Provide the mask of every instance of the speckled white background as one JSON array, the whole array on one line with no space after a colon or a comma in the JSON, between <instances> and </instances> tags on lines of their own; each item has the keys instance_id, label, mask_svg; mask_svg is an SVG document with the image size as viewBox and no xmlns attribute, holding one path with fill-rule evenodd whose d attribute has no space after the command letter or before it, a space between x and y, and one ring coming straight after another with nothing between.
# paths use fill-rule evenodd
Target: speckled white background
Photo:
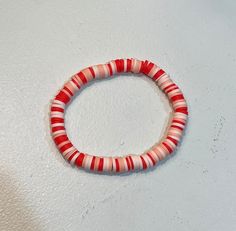
<instances>
[{"instance_id":1,"label":"speckled white background","mask_svg":"<svg viewBox=\"0 0 236 231\"><path fill-rule=\"evenodd\" d=\"M235 40L236 34L235 1L154 1L77 1L6 1L0 1L0 71L1 96L0 131L1 158L0 165L0 230L34 230L38 231L67 230L96 230L100 231L117 230L220 231L236 231L236 170L235 166L236 156L235 140L236 130L236 49ZM183 142L175 155L152 171L116 176L90 174L70 167L62 158L52 142L49 132L48 114L49 102L56 92L70 76L82 68L94 64L103 63L118 57L135 57L141 59L149 59L161 65L181 88L185 94L189 104L190 118ZM124 76L115 79L97 82L85 88L72 103L68 109L66 116L69 135L77 147L84 151L96 154L112 155L142 152L158 140L163 133L170 111L168 102L152 82L143 77Z\"/></svg>"}]
</instances>

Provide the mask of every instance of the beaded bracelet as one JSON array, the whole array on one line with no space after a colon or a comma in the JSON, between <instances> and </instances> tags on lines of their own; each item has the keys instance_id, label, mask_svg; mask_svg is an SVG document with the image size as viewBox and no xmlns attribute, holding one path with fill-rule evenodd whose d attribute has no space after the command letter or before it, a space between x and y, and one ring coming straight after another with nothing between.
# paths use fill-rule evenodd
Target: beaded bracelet
<instances>
[{"instance_id":1,"label":"beaded bracelet","mask_svg":"<svg viewBox=\"0 0 236 231\"><path fill-rule=\"evenodd\" d=\"M71 164L89 171L108 172L113 172L118 173L130 171L147 169L155 165L173 152L180 141L183 131L185 127L188 114L188 108L184 97L180 89L160 67L149 61L141 61L132 58L130 59L121 59L113 60L105 64L100 64L86 68L71 77L71 78L63 87L55 97L51 105L51 111L50 115L51 125L51 133L57 147L65 159ZM85 84L94 79L109 77L123 72L141 73L151 78L167 96L173 108L173 113L170 126L169 126L165 136L159 143L155 145L149 150L140 155L136 155L132 154L121 157L105 157L86 154L78 151L71 142L68 137L66 132L64 120L64 113L65 107L78 90Z\"/></svg>"}]
</instances>

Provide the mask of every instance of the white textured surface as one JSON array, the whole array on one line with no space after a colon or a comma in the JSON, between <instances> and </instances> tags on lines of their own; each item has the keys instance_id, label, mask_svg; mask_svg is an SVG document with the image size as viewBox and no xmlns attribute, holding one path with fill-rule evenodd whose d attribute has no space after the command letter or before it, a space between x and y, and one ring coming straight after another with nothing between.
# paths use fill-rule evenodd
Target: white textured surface
<instances>
[{"instance_id":1,"label":"white textured surface","mask_svg":"<svg viewBox=\"0 0 236 231\"><path fill-rule=\"evenodd\" d=\"M1 150L0 173L0 230L102 230L142 230L207 231L236 230L236 171L235 167L236 155L235 143L236 125L236 85L235 81L236 69L235 40L236 34L235 1L154 1L15 1L6 1L0 1L0 24L1 32L0 43L1 89L0 140ZM134 57L160 63L182 89L189 104L190 118L183 142L176 155L153 170L147 172L116 176L89 174L70 167L61 157L50 138L48 118L49 101L68 78L78 70L89 65L103 63L117 57ZM123 76L119 78L95 83L82 91L69 107L66 115L68 131L73 141L80 149L96 154L123 154L131 152L140 153L157 141L163 132L170 109L165 99L152 83L145 78L127 77Z\"/></svg>"}]
</instances>

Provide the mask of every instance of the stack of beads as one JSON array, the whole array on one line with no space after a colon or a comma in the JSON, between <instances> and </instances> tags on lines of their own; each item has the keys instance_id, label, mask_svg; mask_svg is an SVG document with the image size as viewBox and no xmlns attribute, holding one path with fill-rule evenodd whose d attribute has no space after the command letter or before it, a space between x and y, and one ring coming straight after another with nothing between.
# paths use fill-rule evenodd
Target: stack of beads
<instances>
[{"instance_id":1,"label":"stack of beads","mask_svg":"<svg viewBox=\"0 0 236 231\"><path fill-rule=\"evenodd\" d=\"M185 127L188 114L188 108L183 94L179 88L160 67L149 61L142 61L132 58L130 59L121 59L113 60L105 64L100 64L86 68L71 77L71 78L63 87L55 97L51 105L51 111L50 115L51 125L51 133L54 141L62 155L71 165L75 165L80 168L91 171L106 172L113 172L118 173L146 169L152 167L169 155L175 150L181 138ZM166 95L171 103L173 109L173 113L170 126L169 126L167 131L161 142L155 145L149 150L140 155L136 155L132 154L120 157L107 157L91 155L78 151L71 142L68 137L65 129L64 116L65 108L77 91L79 90L90 81L94 79L102 79L108 77L108 78L118 73L127 73L125 72L141 73L151 78Z\"/></svg>"}]
</instances>

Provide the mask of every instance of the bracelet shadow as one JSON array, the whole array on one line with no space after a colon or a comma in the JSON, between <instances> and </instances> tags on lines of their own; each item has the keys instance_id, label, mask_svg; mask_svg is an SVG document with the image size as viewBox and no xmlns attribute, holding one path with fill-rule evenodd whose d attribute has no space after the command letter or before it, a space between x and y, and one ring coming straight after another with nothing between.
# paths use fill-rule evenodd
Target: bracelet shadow
<instances>
[{"instance_id":1,"label":"bracelet shadow","mask_svg":"<svg viewBox=\"0 0 236 231\"><path fill-rule=\"evenodd\" d=\"M144 151L144 152L149 150L156 145L157 145L163 141L171 124L172 118L172 114L173 110L168 100L168 104L167 106L164 102L164 97L167 98L164 94L159 88L155 82L153 86L153 81L149 79L142 74L128 73L118 73L111 78L107 78L95 79L89 82L85 85L78 91L75 94L68 105L66 106L65 111L65 118L66 116L66 109L69 105L73 103L76 98L83 92L83 90L89 87L93 84L97 82L106 81L111 81L115 78L117 78L121 76L126 77L132 76L133 77L143 77L144 81L148 82L151 87L155 88L161 100L165 107L165 109L170 107L172 111L170 112L168 117L162 127L162 133L161 137L157 143L156 143L151 147L147 150ZM178 150L181 145L183 141L183 139L181 139L176 149L168 156L164 159L160 161L154 166L151 167L151 168L135 170L127 172L103 172L91 171L84 169L80 169L78 170L82 170L90 174L110 176L128 176L135 173L144 174L146 174L155 171L157 167L159 168L166 164L166 163L170 159L175 158L177 150ZM59 152L51 137L50 133L50 105L46 105L46 111L47 115L45 118L45 122L46 130L48 130L46 137L49 143L50 149L54 154L58 161L62 162L64 166L69 167L74 169L78 169L78 168L74 166L71 166L67 161L66 162L62 156L63 155L58 155ZM186 129L183 132L183 136L185 135ZM188 120L187 119L186 124L187 125L188 124Z\"/></svg>"}]
</instances>

